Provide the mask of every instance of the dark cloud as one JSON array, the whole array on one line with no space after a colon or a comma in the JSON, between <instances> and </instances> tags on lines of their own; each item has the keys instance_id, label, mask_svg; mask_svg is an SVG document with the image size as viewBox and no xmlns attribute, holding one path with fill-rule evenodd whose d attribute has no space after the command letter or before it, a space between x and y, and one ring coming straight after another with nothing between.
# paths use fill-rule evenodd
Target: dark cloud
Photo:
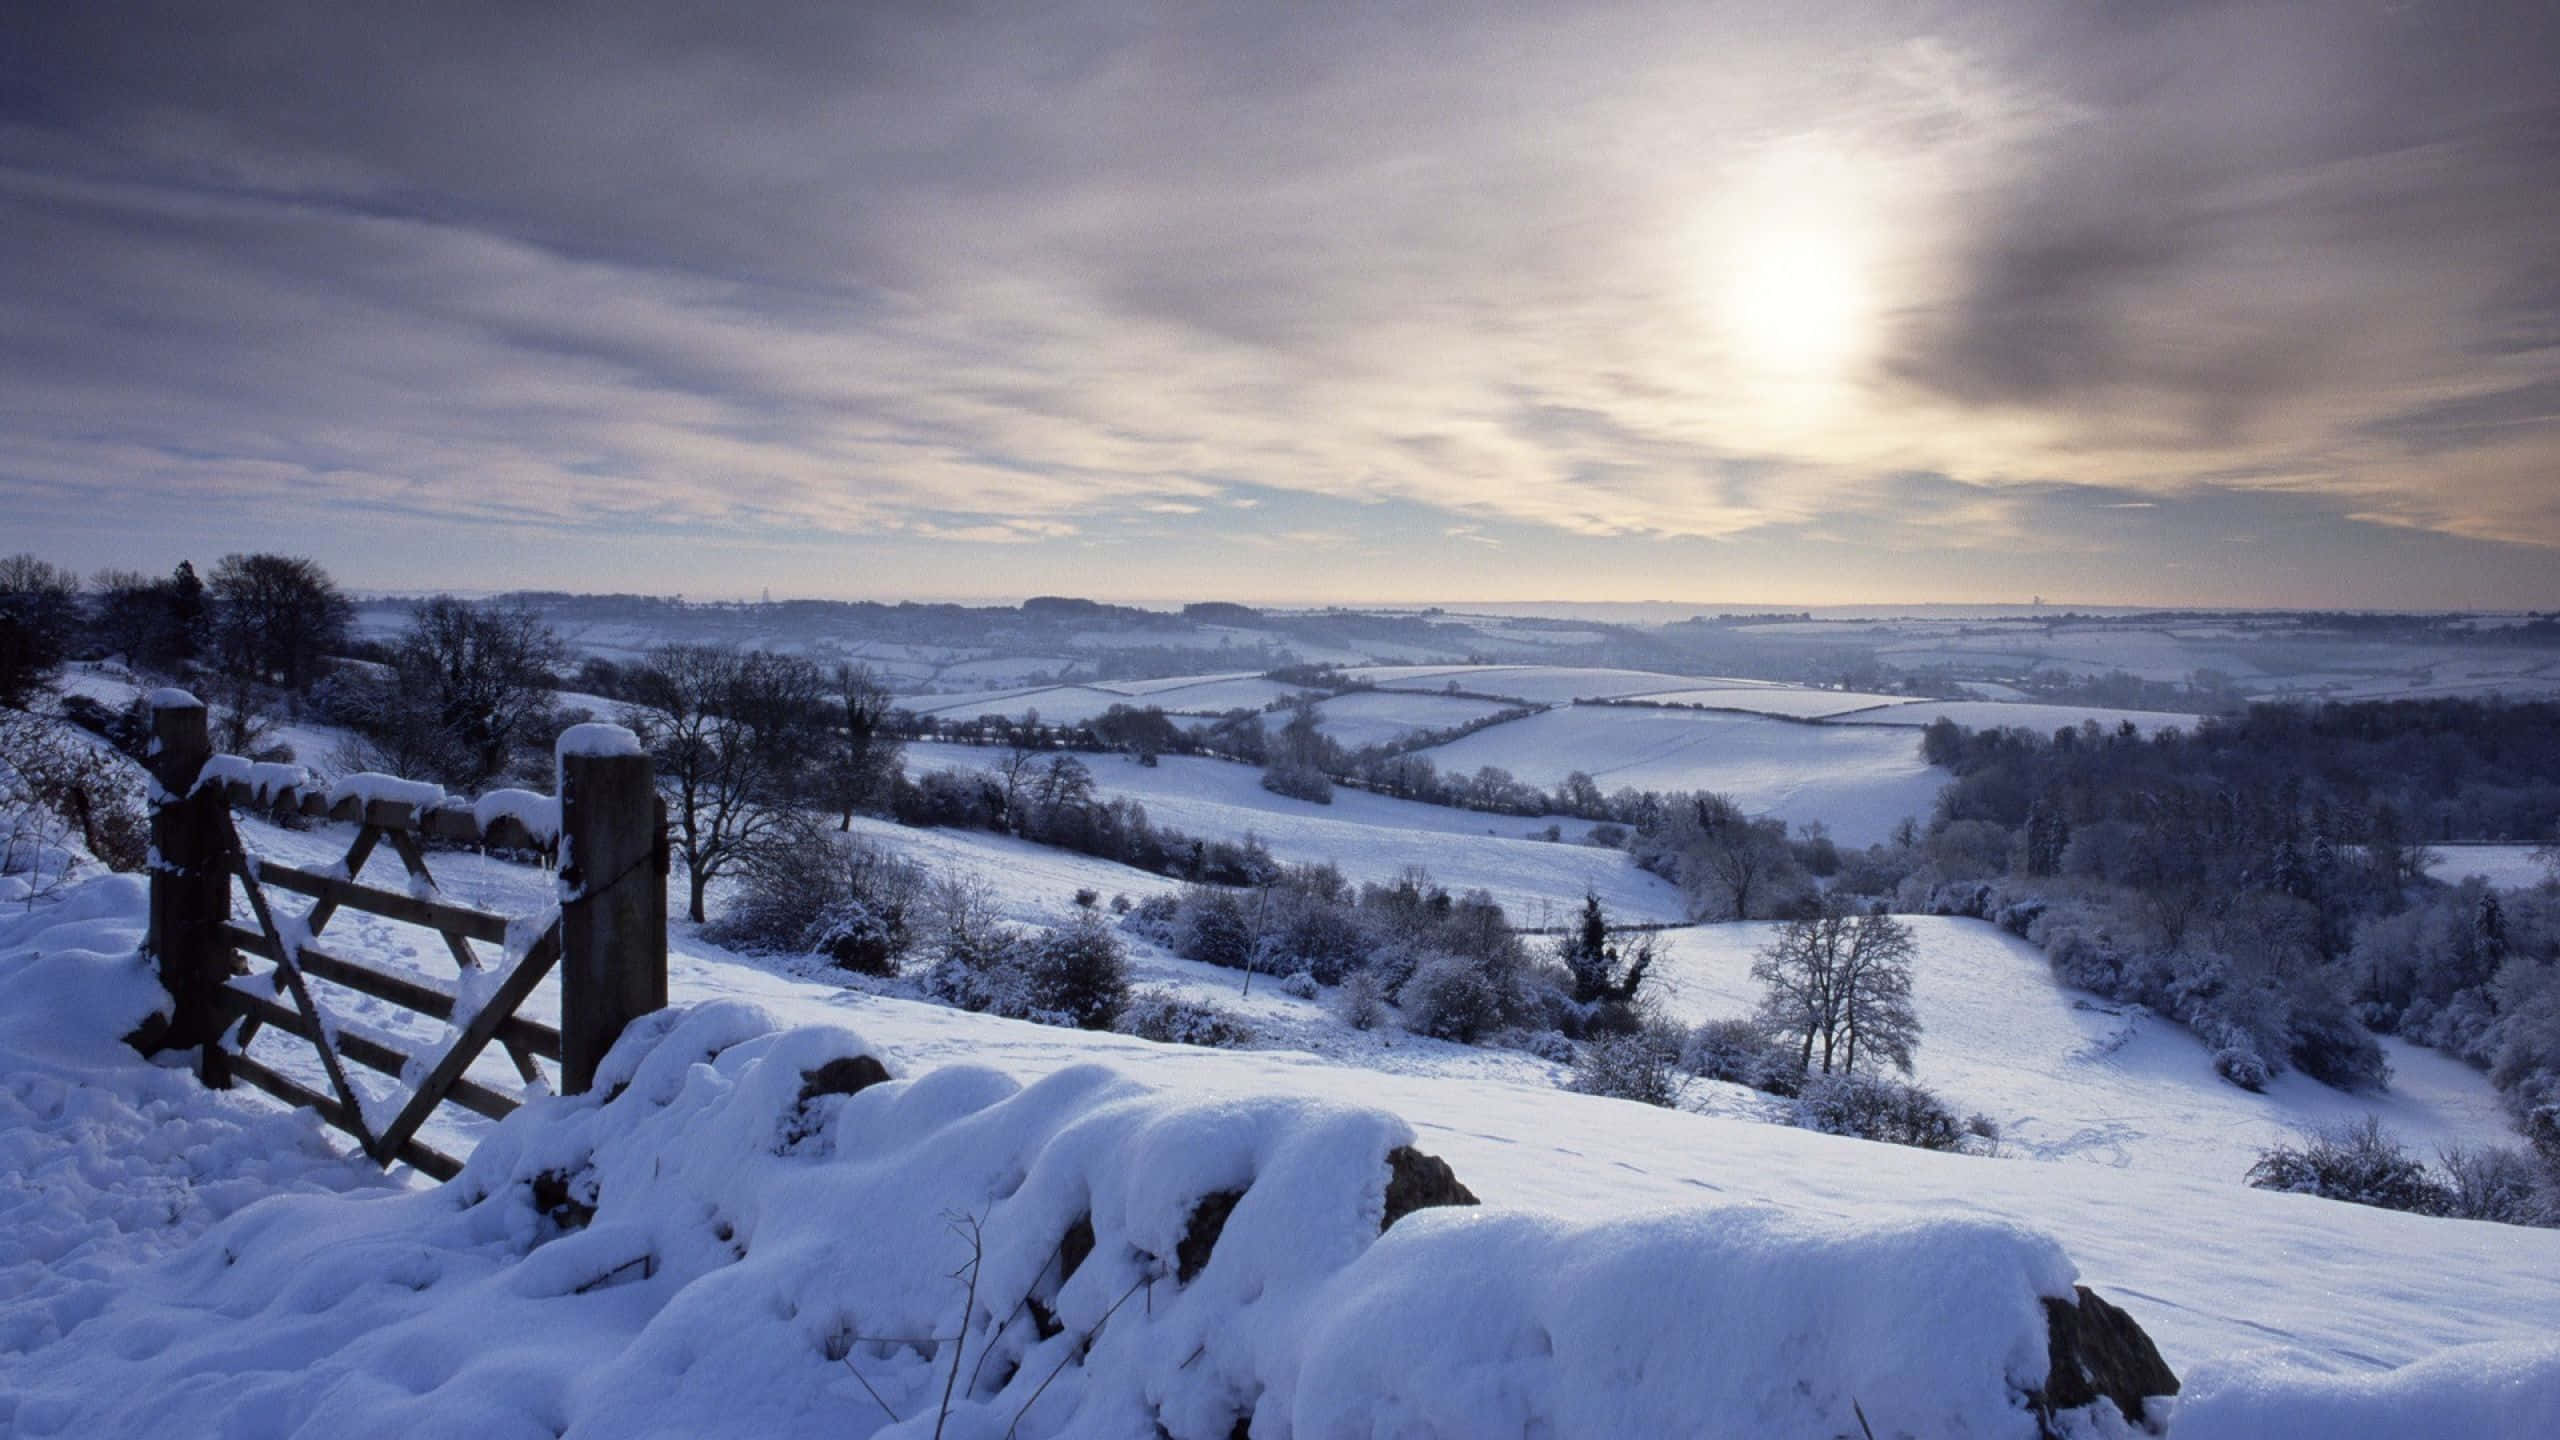
<instances>
[{"instance_id":1,"label":"dark cloud","mask_svg":"<svg viewBox=\"0 0 2560 1440\"><path fill-rule=\"evenodd\" d=\"M105 484L239 520L363 511L593 532L623 525L758 537L947 536L1038 546L1235 493L1288 493L1601 538L1779 536L1824 519L1872 544L2035 537L2049 486L2120 497L2259 483L2400 524L2560 545L2535 397L2560 380L2560 130L2552 6L2227 3L2074 7L1598 1L1577 5L786 3L736 11L666 2L0 6L0 520L57 523L79 487ZM1806 197L1882 280L1808 381L1782 307L1741 334L1720 304L1738 256L1789 253L1736 238Z\"/></svg>"}]
</instances>

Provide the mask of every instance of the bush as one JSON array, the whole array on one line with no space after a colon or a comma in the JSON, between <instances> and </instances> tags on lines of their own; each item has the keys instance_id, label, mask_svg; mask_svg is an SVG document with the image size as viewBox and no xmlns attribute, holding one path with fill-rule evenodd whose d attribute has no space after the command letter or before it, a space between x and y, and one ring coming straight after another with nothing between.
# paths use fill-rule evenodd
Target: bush
<instances>
[{"instance_id":1,"label":"bush","mask_svg":"<svg viewBox=\"0 0 2560 1440\"><path fill-rule=\"evenodd\" d=\"M2244 1045L2229 1045L2218 1050L2213 1057L2213 1067L2224 1079L2244 1089L2254 1092L2262 1091L2272 1076L2266 1061L2251 1047Z\"/></svg>"},{"instance_id":2,"label":"bush","mask_svg":"<svg viewBox=\"0 0 2560 1440\"><path fill-rule=\"evenodd\" d=\"M1202 886L1187 890L1180 900L1179 919L1174 931L1173 949L1185 959L1242 970L1254 956L1254 937L1241 900L1231 892Z\"/></svg>"},{"instance_id":3,"label":"bush","mask_svg":"<svg viewBox=\"0 0 2560 1440\"><path fill-rule=\"evenodd\" d=\"M1374 971L1363 969L1346 976L1334 998L1335 1015L1345 1024L1356 1030L1365 1031L1376 1028L1392 1018L1385 985Z\"/></svg>"},{"instance_id":4,"label":"bush","mask_svg":"<svg viewBox=\"0 0 2560 1440\"><path fill-rule=\"evenodd\" d=\"M1333 796L1332 783L1323 771L1311 765L1288 763L1274 763L1264 770L1260 781L1264 789L1283 796L1319 804L1330 804Z\"/></svg>"},{"instance_id":5,"label":"bush","mask_svg":"<svg viewBox=\"0 0 2560 1440\"><path fill-rule=\"evenodd\" d=\"M823 954L842 967L872 975L894 975L912 940L908 922L925 881L919 869L855 838L815 832L769 849L746 875L737 896L707 931L714 941L750 952Z\"/></svg>"},{"instance_id":6,"label":"bush","mask_svg":"<svg viewBox=\"0 0 2560 1440\"><path fill-rule=\"evenodd\" d=\"M1126 950L1117 936L1095 914L1080 912L1069 927L1051 932L1018 953L1023 983L1019 990L1030 1018L1092 1030L1108 1029L1127 1001Z\"/></svg>"},{"instance_id":7,"label":"bush","mask_svg":"<svg viewBox=\"0 0 2560 1440\"><path fill-rule=\"evenodd\" d=\"M1313 1000L1319 997L1321 985L1311 973L1302 970L1291 973L1279 982L1279 987L1284 994L1303 1000Z\"/></svg>"},{"instance_id":8,"label":"bush","mask_svg":"<svg viewBox=\"0 0 2560 1440\"><path fill-rule=\"evenodd\" d=\"M2255 1188L2316 1195L2333 1200L2429 1215L2446 1215L2454 1202L2454 1194L2382 1128L2378 1116L2368 1115L2361 1120L2315 1132L2300 1147L2280 1145L2264 1151L2246 1174L2246 1183Z\"/></svg>"},{"instance_id":9,"label":"bush","mask_svg":"<svg viewBox=\"0 0 2560 1440\"><path fill-rule=\"evenodd\" d=\"M1565 1087L1577 1093L1636 1101L1666 1108L1676 1106L1679 1088L1671 1065L1658 1047L1640 1035L1606 1037L1584 1044Z\"/></svg>"},{"instance_id":10,"label":"bush","mask_svg":"<svg viewBox=\"0 0 2560 1440\"><path fill-rule=\"evenodd\" d=\"M1773 1042L1758 1020L1745 1018L1706 1021L1687 1035L1679 1052L1679 1067L1691 1075L1745 1086L1789 1098L1801 1093L1805 1073L1796 1054Z\"/></svg>"},{"instance_id":11,"label":"bush","mask_svg":"<svg viewBox=\"0 0 2560 1440\"><path fill-rule=\"evenodd\" d=\"M1396 996L1408 1029L1425 1036L1468 1044L1475 1043L1502 1021L1502 995L1482 962L1463 956L1436 954L1421 959Z\"/></svg>"},{"instance_id":12,"label":"bush","mask_svg":"<svg viewBox=\"0 0 2560 1440\"><path fill-rule=\"evenodd\" d=\"M2511 1224L2560 1228L2560 1177L2547 1176L2532 1154L2513 1146L2455 1147L2438 1155L2446 1175L2447 1214L2454 1217Z\"/></svg>"},{"instance_id":13,"label":"bush","mask_svg":"<svg viewBox=\"0 0 2560 1440\"><path fill-rule=\"evenodd\" d=\"M1942 1151L1962 1151L1967 1132L1951 1107L1932 1093L1917 1086L1875 1077L1843 1074L1809 1076L1796 1103L1796 1122L1800 1127L1827 1133Z\"/></svg>"},{"instance_id":14,"label":"bush","mask_svg":"<svg viewBox=\"0 0 2560 1440\"><path fill-rule=\"evenodd\" d=\"M1255 1036L1251 1026L1241 1018L1215 1005L1185 999L1166 991L1153 990L1134 993L1123 1006L1112 1028L1117 1032L1159 1042L1237 1049L1250 1044Z\"/></svg>"}]
</instances>

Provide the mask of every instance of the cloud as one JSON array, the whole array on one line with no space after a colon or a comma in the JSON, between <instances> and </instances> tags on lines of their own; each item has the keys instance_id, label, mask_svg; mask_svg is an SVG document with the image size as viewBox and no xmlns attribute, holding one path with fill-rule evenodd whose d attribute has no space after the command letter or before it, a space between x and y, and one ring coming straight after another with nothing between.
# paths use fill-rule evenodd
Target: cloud
<instances>
[{"instance_id":1,"label":"cloud","mask_svg":"<svg viewBox=\"0 0 2560 1440\"><path fill-rule=\"evenodd\" d=\"M2560 546L2548 397L2560 378L2560 282L2547 257L2560 169L2549 90L2554 22L2537 7L2341 7L2315 28L2281 4L1916 13L1903 6L1264 7L805 5L710 23L675 5L16 8L0 46L35 59L0 101L0 516L67 525L95 487L244 524L352 527L364 515L557 535L700 534L738 545L888 537L1036 551L1157 524L1242 553L1266 497L1423 506L1445 539L1790 544L1831 535L1874 550L2091 545L2050 498L2073 492L2129 508L2240 486L2314 497L2359 525ZM1360 530L1327 524L1285 543L1356 546Z\"/></svg>"}]
</instances>

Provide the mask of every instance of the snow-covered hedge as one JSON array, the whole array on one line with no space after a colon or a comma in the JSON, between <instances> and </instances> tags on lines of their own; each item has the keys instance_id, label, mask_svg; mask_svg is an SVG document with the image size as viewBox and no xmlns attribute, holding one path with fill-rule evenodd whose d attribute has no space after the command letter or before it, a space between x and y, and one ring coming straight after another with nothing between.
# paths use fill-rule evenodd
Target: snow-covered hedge
<instances>
[{"instance_id":1,"label":"snow-covered hedge","mask_svg":"<svg viewBox=\"0 0 2560 1440\"><path fill-rule=\"evenodd\" d=\"M1069 1068L1027 1087L973 1065L902 1078L855 1033L830 1027L784 1031L751 1005L720 1003L653 1016L624 1037L590 1096L539 1099L494 1129L453 1183L383 1198L280 1196L225 1220L51 1347L41 1379L8 1401L19 1434L265 1433L652 1436L1230 1437L1756 1434L1888 1434L2033 1437L2028 1395L2047 1380L2048 1300L2069 1300L2074 1271L2051 1241L2002 1223L1948 1217L1846 1221L1744 1206L1587 1224L1474 1208L1406 1209L1418 1198L1461 1199L1403 1122L1382 1112L1296 1098L1202 1101L1155 1092L1102 1067Z\"/></svg>"}]
</instances>

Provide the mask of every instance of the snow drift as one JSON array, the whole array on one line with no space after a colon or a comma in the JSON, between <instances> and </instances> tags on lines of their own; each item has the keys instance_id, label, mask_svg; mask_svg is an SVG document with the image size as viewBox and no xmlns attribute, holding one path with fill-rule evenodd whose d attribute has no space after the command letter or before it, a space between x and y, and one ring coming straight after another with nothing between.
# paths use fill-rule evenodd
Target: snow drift
<instances>
[{"instance_id":1,"label":"snow drift","mask_svg":"<svg viewBox=\"0 0 2560 1440\"><path fill-rule=\"evenodd\" d=\"M1884 1226L1804 1221L1762 1206L1674 1213L1591 1226L1480 1209L1412 1207L1469 1200L1385 1113L1302 1099L1186 1101L1089 1065L1023 1087L993 1070L956 1065L904 1080L860 1036L840 1028L779 1029L756 1007L728 1001L654 1016L625 1035L590 1095L537 1100L496 1128L450 1185L393 1195L283 1195L229 1217L64 1332L0 1412L21 1434L750 1435L1282 1437L1857 1433L1860 1411L1878 1435L2036 1436L2032 1397L2047 1380L2048 1300L2069 1301L2074 1271L2052 1241L1999 1222L1919 1218ZM2084 1411L2060 1421L2065 1433L2118 1432L2113 1415Z\"/></svg>"}]
</instances>

